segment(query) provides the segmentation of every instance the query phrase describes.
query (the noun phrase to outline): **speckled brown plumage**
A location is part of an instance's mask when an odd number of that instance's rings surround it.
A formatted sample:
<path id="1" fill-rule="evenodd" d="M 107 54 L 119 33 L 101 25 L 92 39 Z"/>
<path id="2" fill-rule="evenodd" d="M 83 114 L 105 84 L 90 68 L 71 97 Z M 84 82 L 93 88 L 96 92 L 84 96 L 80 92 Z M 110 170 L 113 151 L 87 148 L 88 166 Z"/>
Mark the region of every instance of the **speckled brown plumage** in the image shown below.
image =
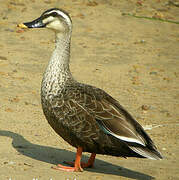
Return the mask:
<path id="1" fill-rule="evenodd" d="M 159 155 L 156 151 L 156 147 L 154 145 L 152 141 L 142 128 L 122 106 L 114 99 L 102 90 L 85 84 L 81 84 L 75 81 L 70 81 L 59 94 L 54 96 L 50 101 L 44 101 L 42 97 L 42 102 L 44 113 L 49 123 L 56 132 L 58 134 L 65 140 L 70 144 L 75 147 L 79 146 L 83 147 L 83 151 L 92 152 L 99 154 L 105 154 L 117 156 L 130 157 L 130 156 L 143 157 L 136 153 L 129 148 L 129 146 L 136 146 L 136 143 L 129 143 L 122 141 L 111 135 L 105 133 L 100 127 L 103 123 L 110 129 L 114 132 L 119 134 L 122 133 L 126 136 L 130 136 L 130 132 L 124 130 L 124 124 L 129 123 L 131 129 L 141 136 L 145 143 L 146 147 L 139 145 L 138 146 L 144 149 L 148 149 L 155 153 Z"/>

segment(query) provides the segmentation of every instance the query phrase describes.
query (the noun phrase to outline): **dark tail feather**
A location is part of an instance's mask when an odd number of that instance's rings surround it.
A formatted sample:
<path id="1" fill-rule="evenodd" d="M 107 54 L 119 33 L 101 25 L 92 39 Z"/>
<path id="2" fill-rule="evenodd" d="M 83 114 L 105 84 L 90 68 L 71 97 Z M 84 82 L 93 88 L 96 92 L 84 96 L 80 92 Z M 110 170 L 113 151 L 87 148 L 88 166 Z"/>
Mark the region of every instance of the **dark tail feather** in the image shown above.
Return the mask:
<path id="1" fill-rule="evenodd" d="M 146 147 L 140 147 L 142 146 L 138 147 L 134 146 L 129 146 L 130 150 L 131 149 L 138 154 L 144 157 L 149 159 L 158 160 L 163 159 L 162 155 L 156 150 L 152 149 L 154 150 L 151 150 Z"/>

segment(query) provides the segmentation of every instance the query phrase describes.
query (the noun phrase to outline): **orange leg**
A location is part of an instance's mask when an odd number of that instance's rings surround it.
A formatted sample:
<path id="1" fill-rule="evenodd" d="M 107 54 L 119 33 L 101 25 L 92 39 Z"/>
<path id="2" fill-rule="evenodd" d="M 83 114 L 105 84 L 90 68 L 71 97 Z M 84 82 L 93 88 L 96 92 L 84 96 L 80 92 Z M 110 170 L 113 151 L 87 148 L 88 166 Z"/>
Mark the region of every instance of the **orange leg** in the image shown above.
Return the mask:
<path id="1" fill-rule="evenodd" d="M 92 153 L 87 163 L 81 162 L 81 167 L 84 168 L 90 168 L 94 166 L 94 163 L 96 154 L 94 153 Z M 69 165 L 74 166 L 75 164 L 75 162 L 65 162 L 67 161 L 63 162 Z"/>
<path id="2" fill-rule="evenodd" d="M 81 164 L 82 148 L 80 147 L 77 148 L 76 158 L 75 162 L 65 162 L 65 163 L 73 166 L 74 167 L 64 166 L 60 164 L 59 164 L 55 167 L 52 168 L 54 169 L 61 170 L 69 172 L 82 172 L 83 170 L 82 168 L 90 167 L 94 167 L 93 166 L 95 159 L 96 154 L 94 153 L 92 153 L 87 163 L 83 163 L 83 161 Z"/>
<path id="3" fill-rule="evenodd" d="M 87 168 L 95 166 L 94 165 L 94 163 L 96 155 L 95 153 L 92 153 L 90 157 L 91 158 L 89 158 L 87 163 L 81 162 L 82 169 L 83 168 Z"/>

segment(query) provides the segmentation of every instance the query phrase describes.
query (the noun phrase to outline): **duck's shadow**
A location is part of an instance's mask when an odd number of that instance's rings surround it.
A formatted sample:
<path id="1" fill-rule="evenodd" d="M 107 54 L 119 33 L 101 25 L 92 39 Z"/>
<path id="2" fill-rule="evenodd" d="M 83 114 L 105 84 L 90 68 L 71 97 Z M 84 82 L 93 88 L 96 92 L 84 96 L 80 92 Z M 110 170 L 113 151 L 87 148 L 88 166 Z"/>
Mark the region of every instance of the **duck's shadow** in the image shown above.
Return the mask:
<path id="1" fill-rule="evenodd" d="M 74 159 L 75 157 L 75 153 L 63 149 L 59 149 L 52 147 L 45 146 L 34 144 L 28 141 L 22 136 L 16 133 L 10 131 L 0 130 L 0 136 L 4 136 L 12 138 L 12 146 L 20 153 L 24 155 L 40 161 L 46 162 L 51 164 L 55 164 L 60 163 L 64 161 L 71 161 L 73 157 Z M 90 168 L 84 170 L 86 170 L 99 173 L 110 174 L 116 175 L 133 179 L 144 180 L 149 180 L 153 179 L 153 177 L 142 173 L 118 166 L 112 164 L 98 159 L 96 159 L 95 162 L 95 168 L 90 169 Z M 84 158 L 87 159 L 87 156 Z"/>

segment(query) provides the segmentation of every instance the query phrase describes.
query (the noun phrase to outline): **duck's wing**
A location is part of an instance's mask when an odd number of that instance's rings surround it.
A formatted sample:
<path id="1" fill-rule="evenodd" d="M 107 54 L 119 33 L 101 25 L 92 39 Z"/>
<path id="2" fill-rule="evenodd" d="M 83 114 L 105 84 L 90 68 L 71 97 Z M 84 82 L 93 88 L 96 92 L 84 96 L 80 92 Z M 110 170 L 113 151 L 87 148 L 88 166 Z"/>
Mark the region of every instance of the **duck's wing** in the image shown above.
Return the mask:
<path id="1" fill-rule="evenodd" d="M 130 149 L 144 157 L 151 159 L 161 159 L 162 157 L 160 153 L 158 152 L 156 147 L 151 139 L 147 134 L 139 123 L 120 105 L 118 101 L 117 101 L 105 92 L 99 89 L 100 93 L 104 95 L 100 96 L 96 96 L 94 97 L 100 97 L 99 99 L 95 99 L 95 100 L 91 102 L 91 105 L 87 107 L 95 113 L 95 118 L 97 122 L 101 128 L 104 132 L 113 136 L 126 143 Z"/>

